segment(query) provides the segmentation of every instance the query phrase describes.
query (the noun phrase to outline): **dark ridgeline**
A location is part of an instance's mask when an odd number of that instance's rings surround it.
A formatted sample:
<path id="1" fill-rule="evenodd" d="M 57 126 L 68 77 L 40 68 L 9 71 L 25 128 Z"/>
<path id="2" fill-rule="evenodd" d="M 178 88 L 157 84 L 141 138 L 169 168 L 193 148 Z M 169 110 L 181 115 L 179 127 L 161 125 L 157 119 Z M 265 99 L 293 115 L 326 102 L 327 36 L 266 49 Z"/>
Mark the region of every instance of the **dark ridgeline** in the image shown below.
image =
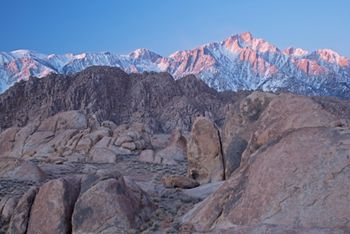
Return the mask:
<path id="1" fill-rule="evenodd" d="M 143 122 L 149 124 L 152 129 L 159 132 L 166 132 L 178 126 L 184 129 L 189 129 L 195 116 L 202 115 L 209 115 L 220 125 L 225 115 L 225 106 L 245 96 L 250 92 L 218 92 L 208 87 L 204 82 L 192 75 L 187 76 L 182 79 L 175 81 L 172 76 L 167 73 L 146 72 L 142 74 L 128 74 L 118 68 L 98 66 L 88 68 L 81 72 L 69 76 L 53 74 L 41 79 L 31 78 L 27 81 L 22 81 L 17 83 L 0 96 L 0 129 L 4 129 L 14 125 L 22 126 L 36 119 L 43 119 L 62 111 L 75 110 L 83 110 L 90 114 L 95 114 L 98 120 L 111 120 L 118 124 L 132 122 Z"/>

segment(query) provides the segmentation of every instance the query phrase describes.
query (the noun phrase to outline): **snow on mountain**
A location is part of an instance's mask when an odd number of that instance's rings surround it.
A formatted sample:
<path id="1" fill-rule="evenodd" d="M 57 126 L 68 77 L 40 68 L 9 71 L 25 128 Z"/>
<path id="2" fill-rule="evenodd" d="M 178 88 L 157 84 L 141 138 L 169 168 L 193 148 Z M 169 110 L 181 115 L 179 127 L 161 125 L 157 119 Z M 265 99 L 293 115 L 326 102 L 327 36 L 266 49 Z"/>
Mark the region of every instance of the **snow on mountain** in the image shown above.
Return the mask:
<path id="1" fill-rule="evenodd" d="M 331 95 L 350 98 L 350 60 L 329 49 L 318 50 L 311 52 L 298 48 L 289 48 L 282 50 L 265 40 L 253 37 L 251 33 L 246 32 L 241 34 L 233 35 L 225 40 L 206 44 L 190 50 L 178 51 L 167 57 L 163 57 L 147 49 L 138 49 L 127 55 L 120 55 L 108 52 L 55 55 L 57 54 L 46 55 L 26 50 L 21 50 L 0 53 L 0 92 L 4 91 L 15 82 L 22 79 L 27 79 L 31 76 L 42 77 L 52 72 L 56 73 L 69 74 L 75 73 L 93 65 L 102 65 L 120 67 L 127 72 L 166 71 L 170 73 L 177 79 L 189 74 L 195 74 L 209 85 L 219 90 L 251 90 L 260 89 L 268 91 L 288 90 L 297 93 L 311 95 Z"/>

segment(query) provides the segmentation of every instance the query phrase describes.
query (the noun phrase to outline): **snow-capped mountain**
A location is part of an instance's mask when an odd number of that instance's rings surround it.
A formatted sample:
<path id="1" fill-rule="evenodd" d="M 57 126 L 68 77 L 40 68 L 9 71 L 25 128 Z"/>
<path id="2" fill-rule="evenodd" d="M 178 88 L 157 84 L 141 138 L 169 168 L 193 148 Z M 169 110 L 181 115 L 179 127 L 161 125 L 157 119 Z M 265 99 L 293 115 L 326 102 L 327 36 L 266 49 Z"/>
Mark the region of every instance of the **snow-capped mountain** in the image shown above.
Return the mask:
<path id="1" fill-rule="evenodd" d="M 55 55 L 57 54 L 46 55 L 26 50 L 21 50 L 0 53 L 0 92 L 2 92 L 18 80 L 27 79 L 31 76 L 42 77 L 50 73 L 72 74 L 93 65 L 103 65 L 120 67 L 127 72 L 166 71 L 170 73 L 176 78 L 180 78 L 188 74 L 195 74 L 210 86 L 220 90 L 251 90 L 260 89 L 268 91 L 288 90 L 297 93 L 311 95 L 329 95 L 350 98 L 350 60 L 329 49 L 324 49 L 311 52 L 298 48 L 289 48 L 282 50 L 262 39 L 255 38 L 248 32 L 234 35 L 221 42 L 210 43 L 191 50 L 177 51 L 166 58 L 146 49 L 138 49 L 127 55 L 120 55 L 108 52 Z"/>

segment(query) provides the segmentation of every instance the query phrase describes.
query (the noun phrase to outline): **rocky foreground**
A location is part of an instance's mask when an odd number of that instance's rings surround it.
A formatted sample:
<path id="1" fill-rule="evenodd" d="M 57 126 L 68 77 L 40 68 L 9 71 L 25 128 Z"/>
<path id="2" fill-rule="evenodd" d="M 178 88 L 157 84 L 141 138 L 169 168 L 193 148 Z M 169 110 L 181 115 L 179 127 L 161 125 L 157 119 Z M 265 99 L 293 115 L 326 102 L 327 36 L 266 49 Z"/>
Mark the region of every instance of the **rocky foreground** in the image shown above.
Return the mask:
<path id="1" fill-rule="evenodd" d="M 219 93 L 207 87 L 193 76 L 181 81 L 175 81 L 167 74 L 147 73 L 131 77 L 117 69 L 103 68 L 91 68 L 70 78 L 59 76 L 19 83 L 0 96 L 0 117 L 1 121 L 0 144 L 0 233 L 350 233 L 350 102 L 326 97 L 306 97 L 285 93 L 276 94 L 259 92 L 237 94 L 233 93 Z"/>

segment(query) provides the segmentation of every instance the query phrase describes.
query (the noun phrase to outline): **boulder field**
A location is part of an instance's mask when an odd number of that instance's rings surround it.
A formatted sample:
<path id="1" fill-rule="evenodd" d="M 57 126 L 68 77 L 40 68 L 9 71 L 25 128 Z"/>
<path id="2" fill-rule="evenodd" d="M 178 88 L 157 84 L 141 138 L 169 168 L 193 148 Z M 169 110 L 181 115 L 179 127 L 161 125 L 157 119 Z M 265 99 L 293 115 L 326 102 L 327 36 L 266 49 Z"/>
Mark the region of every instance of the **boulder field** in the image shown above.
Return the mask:
<path id="1" fill-rule="evenodd" d="M 178 93 L 176 97 L 147 97 L 146 90 L 141 99 L 148 103 L 135 103 L 146 110 L 148 116 L 144 118 L 141 112 L 126 113 L 127 108 L 115 104 L 116 99 L 91 104 L 89 108 L 73 108 L 77 102 L 92 101 L 86 96 L 81 100 L 72 99 L 63 109 L 53 100 L 43 102 L 57 104 L 57 109 L 48 112 L 47 106 L 35 107 L 39 114 L 19 119 L 9 119 L 17 115 L 10 110 L 18 108 L 8 96 L 27 87 L 31 89 L 50 84 L 48 80 L 38 81 L 34 84 L 19 84 L 1 97 L 0 119 L 4 120 L 0 134 L 0 233 L 209 233 L 325 233 L 350 234 L 350 101 L 326 97 L 308 97 L 285 93 L 271 93 L 259 92 L 247 93 L 231 100 L 232 94 L 218 94 L 201 86 L 202 94 L 198 91 L 191 99 L 190 88 L 197 87 L 192 77 L 187 81 L 172 81 L 167 78 L 160 84 L 166 91 Z M 130 82 L 123 78 L 127 74 L 121 73 L 119 81 L 123 81 L 126 88 L 143 92 L 141 86 L 153 91 L 156 87 L 149 87 L 149 80 L 157 79 L 157 74 L 143 74 L 139 80 Z M 210 100 L 211 111 L 204 108 L 193 109 L 202 100 Z M 170 106 L 150 116 L 151 110 L 168 102 Z M 176 102 L 175 110 L 188 110 L 183 114 L 165 113 Z M 120 110 L 120 117 L 115 109 L 110 113 L 102 106 L 107 103 Z M 94 71 L 88 70 L 75 76 L 78 81 L 88 74 L 98 74 Z M 113 70 L 106 82 L 114 83 L 113 76 L 120 70 Z M 181 94 L 187 100 L 179 102 Z M 84 85 L 95 85 L 94 80 Z M 85 93 L 81 90 L 75 98 Z M 55 95 L 62 96 L 61 89 Z M 25 108 L 18 111 L 22 114 Z"/>

